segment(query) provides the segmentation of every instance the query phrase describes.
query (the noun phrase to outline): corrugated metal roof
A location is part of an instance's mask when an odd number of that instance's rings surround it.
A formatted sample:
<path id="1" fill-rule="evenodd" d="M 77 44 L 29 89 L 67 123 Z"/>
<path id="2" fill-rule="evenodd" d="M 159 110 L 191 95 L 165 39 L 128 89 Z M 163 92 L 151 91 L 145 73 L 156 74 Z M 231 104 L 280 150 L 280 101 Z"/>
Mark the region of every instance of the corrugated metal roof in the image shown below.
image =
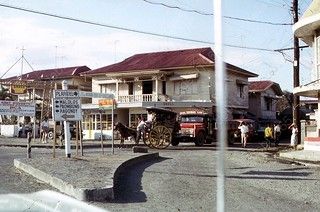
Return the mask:
<path id="1" fill-rule="evenodd" d="M 147 71 L 160 70 L 166 70 L 168 71 L 180 68 L 208 66 L 213 66 L 214 62 L 214 53 L 211 48 L 201 48 L 180 50 L 160 52 L 147 53 L 137 54 L 130 57 L 121 62 L 110 65 L 93 70 L 83 73 L 83 75 L 98 75 L 110 73 L 121 72 Z M 255 74 L 230 64 L 227 64 L 227 68 L 231 70 L 240 72 L 249 76 L 253 77 L 258 76 Z"/>
<path id="2" fill-rule="evenodd" d="M 75 76 L 80 76 L 80 73 L 85 72 L 91 70 L 91 69 L 86 66 L 76 66 L 74 67 L 69 67 L 52 69 L 40 70 L 35 71 L 23 74 L 22 76 L 18 76 L 7 78 L 9 80 L 15 80 L 19 79 L 24 80 L 39 80 L 54 79 L 69 78 Z"/>
<path id="3" fill-rule="evenodd" d="M 265 91 L 270 88 L 273 88 L 277 96 L 278 94 L 278 96 L 282 95 L 282 91 L 278 83 L 274 83 L 276 82 L 265 80 L 267 81 L 250 81 L 249 84 L 249 92 L 261 92 Z"/>

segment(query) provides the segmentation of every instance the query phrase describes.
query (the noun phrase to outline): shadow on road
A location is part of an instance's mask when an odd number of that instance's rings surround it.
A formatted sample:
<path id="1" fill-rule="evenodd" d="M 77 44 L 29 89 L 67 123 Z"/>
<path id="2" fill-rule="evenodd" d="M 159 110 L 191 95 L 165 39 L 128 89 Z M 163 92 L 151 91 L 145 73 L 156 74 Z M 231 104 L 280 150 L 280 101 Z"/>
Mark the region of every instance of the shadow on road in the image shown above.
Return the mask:
<path id="1" fill-rule="evenodd" d="M 128 168 L 125 173 L 120 173 L 118 179 L 117 177 L 117 181 L 114 182 L 114 192 L 115 198 L 114 203 L 131 203 L 146 202 L 147 198 L 146 194 L 142 191 L 142 188 L 141 181 L 144 170 L 153 164 L 161 162 L 170 158 L 159 157 L 159 159 L 147 162 L 137 164 Z"/>

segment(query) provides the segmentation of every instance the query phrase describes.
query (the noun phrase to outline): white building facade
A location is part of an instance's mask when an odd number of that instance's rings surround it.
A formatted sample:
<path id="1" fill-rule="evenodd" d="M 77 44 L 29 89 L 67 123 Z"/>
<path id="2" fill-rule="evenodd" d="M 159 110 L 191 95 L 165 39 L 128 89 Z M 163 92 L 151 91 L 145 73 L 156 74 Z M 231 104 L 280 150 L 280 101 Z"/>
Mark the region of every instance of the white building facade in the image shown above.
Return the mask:
<path id="1" fill-rule="evenodd" d="M 114 122 L 118 121 L 130 127 L 135 127 L 137 117 L 141 115 L 146 119 L 147 115 L 146 108 L 151 107 L 165 108 L 170 109 L 178 113 L 187 110 L 196 109 L 215 114 L 215 91 L 214 52 L 209 48 L 194 49 L 138 54 L 130 57 L 119 63 L 86 72 L 84 75 L 92 78 L 92 91 L 102 93 L 114 93 L 117 104 L 117 108 L 114 112 Z M 227 63 L 227 77 L 225 81 L 229 90 L 228 102 L 229 118 L 246 113 L 248 108 L 248 77 L 257 77 L 257 75 Z M 84 115 L 83 124 L 83 128 L 85 135 L 85 139 L 95 139 L 101 135 L 101 122 L 104 135 L 111 136 L 112 123 L 111 110 L 102 111 L 98 109 L 98 98 L 92 100 L 91 104 L 83 105 Z"/>
<path id="2" fill-rule="evenodd" d="M 313 77 L 312 81 L 304 85 L 294 88 L 294 93 L 300 96 L 313 97 L 318 98 L 318 107 L 319 109 L 320 97 L 320 0 L 314 0 L 298 22 L 294 25 L 293 29 L 296 36 L 302 40 L 311 47 L 313 48 L 314 52 L 314 58 Z M 304 149 L 320 150 L 320 115 L 319 110 L 316 110 L 314 115 L 309 118 L 314 118 L 316 122 L 316 129 L 312 131 L 306 131 L 304 135 Z"/>

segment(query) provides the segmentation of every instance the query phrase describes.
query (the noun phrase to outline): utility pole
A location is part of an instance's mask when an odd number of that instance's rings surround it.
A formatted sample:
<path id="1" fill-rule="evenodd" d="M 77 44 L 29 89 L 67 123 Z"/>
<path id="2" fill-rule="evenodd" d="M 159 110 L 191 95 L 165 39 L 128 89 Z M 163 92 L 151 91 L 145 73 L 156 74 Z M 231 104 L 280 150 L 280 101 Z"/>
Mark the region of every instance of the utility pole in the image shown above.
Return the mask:
<path id="1" fill-rule="evenodd" d="M 300 57 L 299 42 L 298 38 L 294 35 L 294 52 L 293 71 L 293 87 L 297 87 L 300 85 L 299 78 Z M 293 109 L 293 123 L 297 126 L 298 130 L 298 132 L 301 132 L 300 119 L 300 112 L 299 114 L 300 108 L 300 99 L 298 95 L 294 94 Z M 293 22 L 294 24 L 299 21 L 298 20 L 298 0 L 293 0 L 292 13 L 293 11 Z M 301 142 L 301 138 L 302 137 L 298 136 L 298 144 L 302 143 Z"/>

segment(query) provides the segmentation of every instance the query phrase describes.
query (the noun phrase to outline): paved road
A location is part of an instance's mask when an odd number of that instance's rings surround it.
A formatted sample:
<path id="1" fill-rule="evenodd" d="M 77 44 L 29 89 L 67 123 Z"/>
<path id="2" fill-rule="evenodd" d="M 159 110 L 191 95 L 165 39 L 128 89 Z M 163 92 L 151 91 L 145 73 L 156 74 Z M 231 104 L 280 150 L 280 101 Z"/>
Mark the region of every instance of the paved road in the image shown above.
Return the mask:
<path id="1" fill-rule="evenodd" d="M 216 211 L 216 151 L 212 148 L 189 150 L 188 146 L 184 146 L 183 149 L 166 150 L 160 151 L 161 160 L 132 167 L 118 182 L 117 200 L 112 203 L 91 203 L 113 211 Z M 251 152 L 235 148 L 226 154 L 226 211 L 320 211 L 320 204 L 318 200 L 320 195 L 320 169 L 282 162 L 269 157 L 266 153 L 256 152 Z M 13 158 L 20 157 L 25 157 L 25 149 L 0 147 L 0 193 L 19 192 L 23 193 L 52 188 L 13 168 Z M 51 150 L 41 149 L 33 149 L 34 158 L 39 154 L 49 154 Z"/>
<path id="2" fill-rule="evenodd" d="M 101 207 L 105 207 L 114 211 L 216 211 L 216 152 L 208 150 L 180 151 L 175 150 L 171 151 L 163 151 L 159 154 L 165 158 L 155 163 L 143 164 L 133 168 L 121 179 L 121 187 L 120 198 L 114 203 L 110 204 L 95 204 Z M 316 168 L 310 168 L 292 163 L 286 163 L 274 159 L 264 153 L 254 152 L 239 151 L 240 149 L 226 153 L 226 211 L 320 211 L 320 204 L 318 200 L 320 193 L 320 187 L 319 183 L 320 175 L 320 170 Z"/>

